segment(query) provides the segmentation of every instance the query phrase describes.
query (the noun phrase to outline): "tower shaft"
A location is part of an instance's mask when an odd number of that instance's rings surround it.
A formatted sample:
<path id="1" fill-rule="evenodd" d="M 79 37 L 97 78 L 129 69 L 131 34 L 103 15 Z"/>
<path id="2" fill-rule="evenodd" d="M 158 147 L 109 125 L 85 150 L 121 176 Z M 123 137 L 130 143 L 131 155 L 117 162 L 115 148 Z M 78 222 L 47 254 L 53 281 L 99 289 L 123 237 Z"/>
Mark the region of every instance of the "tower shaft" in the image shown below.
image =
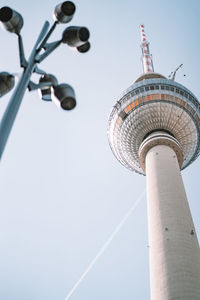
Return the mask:
<path id="1" fill-rule="evenodd" d="M 150 262 L 150 274 L 151 300 L 170 300 L 175 299 L 190 300 L 196 300 L 200 299 L 200 250 L 191 215 L 180 171 L 179 163 L 175 152 L 170 146 L 160 144 L 151 148 L 147 151 L 145 162 L 147 181 L 148 224 L 149 236 Z"/>
<path id="2" fill-rule="evenodd" d="M 149 48 L 149 43 L 146 38 L 146 35 L 144 29 L 144 25 L 140 25 L 141 41 L 142 56 L 143 68 L 144 73 L 150 73 L 154 72 L 152 56 L 151 56 Z"/>

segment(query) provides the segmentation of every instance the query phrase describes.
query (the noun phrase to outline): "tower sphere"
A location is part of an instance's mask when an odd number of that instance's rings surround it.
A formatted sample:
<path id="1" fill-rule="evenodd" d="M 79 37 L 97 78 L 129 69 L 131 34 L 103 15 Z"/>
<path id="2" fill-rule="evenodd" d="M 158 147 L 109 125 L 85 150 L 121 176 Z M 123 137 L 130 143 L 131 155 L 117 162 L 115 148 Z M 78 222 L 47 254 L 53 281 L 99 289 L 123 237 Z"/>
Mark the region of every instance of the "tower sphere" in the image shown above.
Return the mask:
<path id="1" fill-rule="evenodd" d="M 142 165 L 140 154 L 142 144 L 145 139 L 154 132 L 166 133 L 177 141 L 182 152 L 181 169 L 185 168 L 198 157 L 200 150 L 200 105 L 196 97 L 184 86 L 157 73 L 152 72 L 148 72 L 139 77 L 122 95 L 117 101 L 112 110 L 109 118 L 108 129 L 108 136 L 110 145 L 113 152 L 117 159 L 127 168 L 138 173 L 145 175 L 145 171 Z"/>

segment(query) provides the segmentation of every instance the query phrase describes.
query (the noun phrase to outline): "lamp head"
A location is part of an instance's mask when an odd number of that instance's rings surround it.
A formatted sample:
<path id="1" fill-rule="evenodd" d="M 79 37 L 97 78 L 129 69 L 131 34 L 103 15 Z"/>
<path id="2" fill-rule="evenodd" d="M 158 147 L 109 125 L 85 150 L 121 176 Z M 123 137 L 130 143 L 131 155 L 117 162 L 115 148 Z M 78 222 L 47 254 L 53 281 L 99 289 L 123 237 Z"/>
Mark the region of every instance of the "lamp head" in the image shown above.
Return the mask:
<path id="1" fill-rule="evenodd" d="M 67 28 L 66 28 L 63 33 L 62 42 L 67 44 L 72 47 L 79 47 L 83 45 L 88 41 L 89 37 L 89 30 L 85 27 L 71 26 Z"/>
<path id="2" fill-rule="evenodd" d="M 86 43 L 78 47 L 77 46 L 77 50 L 81 53 L 86 53 L 88 50 L 89 52 L 89 50 L 91 46 L 89 42 L 86 42 Z"/>
<path id="3" fill-rule="evenodd" d="M 67 23 L 71 21 L 75 12 L 75 8 L 76 10 L 74 3 L 73 3 L 70 1 L 66 1 L 62 3 L 57 5 L 55 8 L 54 13 L 54 19 L 59 23 Z"/>
<path id="4" fill-rule="evenodd" d="M 5 6 L 0 9 L 0 23 L 2 27 L 6 30 L 10 32 L 15 33 L 18 35 L 20 34 L 21 29 L 23 25 L 23 19 L 21 15 L 17 12 L 9 7 Z"/>
<path id="5" fill-rule="evenodd" d="M 1 97 L 10 91 L 14 86 L 15 82 L 15 78 L 12 74 L 5 72 L 0 72 L 0 97 Z"/>
<path id="6" fill-rule="evenodd" d="M 54 89 L 54 97 L 52 97 L 53 101 L 60 107 L 65 110 L 72 110 L 76 105 L 75 93 L 73 89 L 70 85 L 64 83 L 57 85 Z"/>
<path id="7" fill-rule="evenodd" d="M 53 84 L 50 86 L 46 86 L 42 87 L 37 91 L 39 91 L 39 95 L 42 100 L 47 101 L 52 101 L 52 90 L 51 86 L 54 87 L 58 84 L 58 82 L 55 76 L 51 74 L 45 74 L 40 77 L 39 83 L 44 83 L 49 82 Z"/>

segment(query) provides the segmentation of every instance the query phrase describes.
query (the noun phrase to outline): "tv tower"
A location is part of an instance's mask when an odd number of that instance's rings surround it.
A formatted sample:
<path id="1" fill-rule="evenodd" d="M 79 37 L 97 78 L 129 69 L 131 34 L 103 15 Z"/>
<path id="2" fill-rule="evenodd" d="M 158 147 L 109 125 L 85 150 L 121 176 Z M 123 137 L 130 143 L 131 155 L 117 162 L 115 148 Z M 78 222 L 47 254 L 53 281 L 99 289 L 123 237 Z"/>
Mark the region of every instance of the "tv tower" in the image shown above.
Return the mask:
<path id="1" fill-rule="evenodd" d="M 146 176 L 148 217 L 150 277 L 151 300 L 200 300 L 200 249 L 185 191 L 180 171 L 190 165 L 200 154 L 200 104 L 192 92 L 182 85 L 174 81 L 174 75 L 171 80 L 160 74 L 154 72 L 153 63 L 144 29 L 144 25 L 140 25 L 143 68 L 144 73 L 123 93 L 114 106 L 109 117 L 108 132 L 109 143 L 114 154 L 119 161 L 130 170 Z"/>

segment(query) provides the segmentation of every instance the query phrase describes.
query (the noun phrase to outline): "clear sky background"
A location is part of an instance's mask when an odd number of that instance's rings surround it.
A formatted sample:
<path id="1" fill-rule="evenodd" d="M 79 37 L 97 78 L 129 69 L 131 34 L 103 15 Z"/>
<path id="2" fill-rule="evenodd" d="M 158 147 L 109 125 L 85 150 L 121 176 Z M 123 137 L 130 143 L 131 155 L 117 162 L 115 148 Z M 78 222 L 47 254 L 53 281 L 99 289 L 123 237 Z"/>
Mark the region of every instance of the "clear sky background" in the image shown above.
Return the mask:
<path id="1" fill-rule="evenodd" d="M 69 25 L 59 25 L 53 36 L 52 41 L 60 38 L 63 30 L 70 25 L 84 25 L 90 29 L 92 49 L 86 54 L 76 53 L 63 44 L 39 66 L 44 70 L 57 76 L 60 83 L 66 82 L 74 87 L 77 98 L 77 108 L 69 112 L 60 110 L 52 103 L 46 103 L 40 100 L 37 92 L 26 93 L 1 162 L 0 175 L 0 299 L 9 300 L 64 300 L 69 292 L 125 215 L 145 189 L 145 177 L 133 173 L 123 167 L 114 157 L 109 147 L 106 132 L 109 113 L 117 98 L 142 72 L 139 24 L 144 23 L 154 61 L 155 71 L 167 76 L 180 64 L 185 64 L 177 74 L 176 81 L 186 86 L 198 97 L 200 93 L 200 64 L 199 60 L 200 12 L 200 2 L 196 0 L 154 0 L 150 1 L 118 0 L 76 0 L 76 15 Z M 148 244 L 146 202 L 144 197 L 107 249 L 73 294 L 70 300 L 118 300 L 149 299 Z M 52 10 L 58 2 L 54 0 L 33 1 L 17 0 L 0 1 L 1 6 L 9 6 L 20 12 L 24 18 L 24 26 L 22 30 L 27 56 L 30 51 L 45 20 L 52 21 Z M 198 236 L 200 236 L 199 159 L 182 172 L 187 193 Z M 0 71 L 20 72 L 17 48 L 17 40 L 16 35 L 0 30 Z M 0 99 L 0 115 L 1 117 L 12 93 Z"/>

